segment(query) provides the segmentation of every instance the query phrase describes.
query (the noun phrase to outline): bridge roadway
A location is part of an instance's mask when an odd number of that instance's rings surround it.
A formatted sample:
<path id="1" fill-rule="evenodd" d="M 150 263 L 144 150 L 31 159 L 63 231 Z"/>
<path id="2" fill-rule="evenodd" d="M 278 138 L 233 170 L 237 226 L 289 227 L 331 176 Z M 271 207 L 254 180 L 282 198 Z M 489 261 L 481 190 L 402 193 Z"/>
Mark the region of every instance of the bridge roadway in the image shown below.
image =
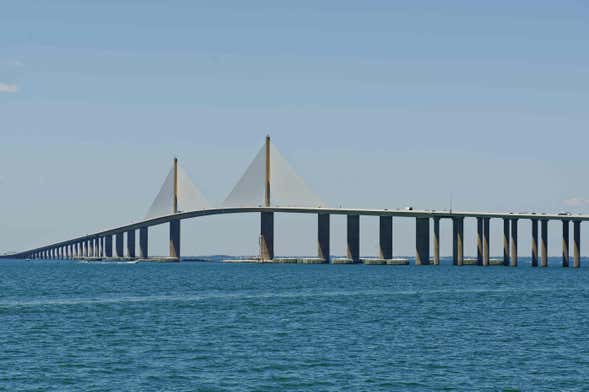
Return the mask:
<path id="1" fill-rule="evenodd" d="M 569 223 L 574 222 L 574 267 L 580 266 L 580 223 L 589 220 L 589 215 L 520 213 L 473 212 L 440 210 L 370 209 L 291 207 L 258 207 L 217 208 L 180 212 L 104 230 L 63 241 L 20 252 L 4 257 L 19 258 L 45 258 L 124 257 L 135 258 L 135 231 L 139 230 L 139 258 L 148 258 L 147 249 L 147 227 L 170 223 L 170 258 L 180 258 L 180 221 L 204 216 L 245 213 L 261 213 L 261 260 L 270 260 L 274 258 L 274 213 L 318 214 L 318 249 L 319 257 L 329 261 L 329 215 L 344 215 L 348 216 L 347 239 L 347 256 L 354 262 L 360 262 L 359 247 L 359 216 L 380 216 L 380 258 L 385 259 L 392 259 L 392 217 L 416 218 L 416 264 L 429 264 L 430 232 L 430 219 L 434 224 L 434 253 L 433 264 L 439 264 L 439 219 L 451 219 L 453 223 L 453 252 L 454 264 L 460 265 L 464 264 L 463 245 L 463 219 L 474 217 L 477 221 L 477 264 L 489 266 L 489 219 L 500 219 L 504 220 L 504 265 L 517 266 L 517 220 L 527 219 L 532 222 L 532 265 L 537 265 L 538 257 L 538 221 L 542 223 L 541 238 L 542 266 L 547 266 L 547 221 L 560 221 L 563 225 L 563 266 L 568 266 Z M 126 253 L 123 244 L 123 235 L 127 234 Z M 115 240 L 115 255 L 112 250 L 113 235 Z"/>

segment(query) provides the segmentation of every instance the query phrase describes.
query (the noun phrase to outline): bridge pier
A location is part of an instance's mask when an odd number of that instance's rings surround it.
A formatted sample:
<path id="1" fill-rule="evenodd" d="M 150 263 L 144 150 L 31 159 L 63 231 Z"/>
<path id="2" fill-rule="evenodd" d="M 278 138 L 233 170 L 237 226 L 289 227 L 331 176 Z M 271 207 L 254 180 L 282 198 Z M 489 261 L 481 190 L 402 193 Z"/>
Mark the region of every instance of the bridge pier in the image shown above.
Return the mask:
<path id="1" fill-rule="evenodd" d="M 536 219 L 532 219 L 531 221 L 532 235 L 531 250 L 532 258 L 531 263 L 532 267 L 537 267 L 538 265 L 538 220 Z"/>
<path id="2" fill-rule="evenodd" d="M 355 263 L 360 263 L 360 241 L 359 243 L 360 236 L 360 232 L 359 215 L 347 215 L 347 257 Z"/>
<path id="3" fill-rule="evenodd" d="M 511 219 L 511 266 L 513 267 L 517 267 L 518 263 L 518 255 L 517 251 L 518 245 L 518 220 L 516 219 Z"/>
<path id="4" fill-rule="evenodd" d="M 108 258 L 112 258 L 113 256 L 112 242 L 113 238 L 112 239 L 112 234 L 109 234 L 105 236 L 105 257 Z"/>
<path id="5" fill-rule="evenodd" d="M 260 246 L 261 246 L 260 253 L 261 261 L 268 261 L 273 260 L 274 256 L 274 212 L 261 212 L 261 223 Z"/>
<path id="6" fill-rule="evenodd" d="M 510 254 L 510 221 L 508 218 L 504 218 L 503 226 L 503 265 L 505 266 L 509 266 L 511 257 Z"/>
<path id="7" fill-rule="evenodd" d="M 433 220 L 434 226 L 433 230 L 434 236 L 433 242 L 434 250 L 434 265 L 439 265 L 440 263 L 440 218 L 438 217 L 434 217 Z"/>
<path id="8" fill-rule="evenodd" d="M 543 267 L 547 267 L 548 265 L 548 254 L 547 250 L 548 244 L 548 220 L 544 219 L 542 220 L 541 221 L 541 266 Z"/>
<path id="9" fill-rule="evenodd" d="M 330 214 L 321 214 L 321 213 L 316 216 L 318 216 L 318 257 L 328 263 L 330 262 Z"/>
<path id="10" fill-rule="evenodd" d="M 393 216 L 379 216 L 379 258 L 386 260 L 392 259 L 393 255 Z"/>
<path id="11" fill-rule="evenodd" d="M 567 220 L 562 220 L 562 255 L 562 266 L 566 268 L 567 267 L 569 267 L 569 221 Z"/>
<path id="12" fill-rule="evenodd" d="M 90 239 L 87 241 L 88 245 L 88 257 L 94 257 L 94 239 Z"/>
<path id="13" fill-rule="evenodd" d="M 416 218 L 416 265 L 428 265 L 430 262 L 429 258 L 430 248 L 430 237 L 429 218 Z"/>
<path id="14" fill-rule="evenodd" d="M 453 220 L 453 264 L 457 266 L 462 266 L 464 262 L 464 246 L 463 242 L 464 228 L 464 217 L 454 217 Z"/>
<path id="15" fill-rule="evenodd" d="M 148 228 L 146 225 L 145 227 L 141 227 L 139 230 L 139 258 L 144 259 L 148 258 Z"/>
<path id="16" fill-rule="evenodd" d="M 170 240 L 169 247 L 169 256 L 176 259 L 180 260 L 180 220 L 176 219 L 171 221 L 170 220 L 169 233 Z"/>
<path id="17" fill-rule="evenodd" d="M 581 221 L 575 221 L 573 222 L 574 230 L 573 242 L 574 252 L 574 262 L 573 267 L 575 268 L 579 268 L 581 263 L 580 242 L 580 231 Z"/>
<path id="18" fill-rule="evenodd" d="M 482 266 L 483 264 L 483 218 L 479 217 L 476 218 L 477 224 L 477 233 L 476 237 L 477 253 L 477 265 Z"/>
<path id="19" fill-rule="evenodd" d="M 136 246 L 135 243 L 135 230 L 128 230 L 126 233 L 127 240 L 126 242 L 127 248 L 126 252 L 128 257 L 131 258 L 135 258 L 135 250 Z"/>
<path id="20" fill-rule="evenodd" d="M 490 264 L 490 240 L 489 242 L 490 236 L 490 218 L 483 218 L 483 260 L 482 265 L 485 266 L 489 266 Z"/>
<path id="21" fill-rule="evenodd" d="M 123 232 L 119 232 L 115 234 L 115 249 L 116 257 L 118 258 L 122 258 L 124 257 L 124 253 L 123 249 L 124 247 L 124 243 Z"/>

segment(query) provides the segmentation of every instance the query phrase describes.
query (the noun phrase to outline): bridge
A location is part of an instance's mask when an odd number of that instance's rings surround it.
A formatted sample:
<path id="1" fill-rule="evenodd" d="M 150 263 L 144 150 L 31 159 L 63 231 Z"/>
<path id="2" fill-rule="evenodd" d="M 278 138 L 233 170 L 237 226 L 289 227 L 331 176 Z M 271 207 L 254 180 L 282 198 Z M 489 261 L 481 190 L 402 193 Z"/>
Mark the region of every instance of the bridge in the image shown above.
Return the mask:
<path id="1" fill-rule="evenodd" d="M 150 259 L 148 252 L 149 227 L 169 224 L 169 260 L 179 261 L 181 254 L 180 234 L 181 221 L 210 215 L 260 213 L 260 256 L 252 261 L 267 262 L 281 262 L 274 254 L 274 214 L 279 213 L 312 214 L 317 216 L 317 258 L 312 262 L 323 263 L 359 263 L 368 261 L 360 257 L 360 216 L 379 216 L 379 258 L 369 260 L 374 264 L 396 264 L 393 255 L 393 217 L 412 218 L 416 219 L 415 242 L 415 263 L 419 265 L 440 264 L 440 220 L 447 219 L 452 221 L 453 265 L 461 266 L 467 263 L 483 266 L 498 264 L 514 267 L 518 265 L 518 221 L 531 220 L 531 265 L 546 267 L 548 263 L 548 225 L 550 221 L 562 223 L 562 267 L 569 267 L 570 226 L 572 222 L 573 232 L 573 267 L 581 267 L 580 240 L 581 222 L 589 220 L 589 215 L 557 214 L 444 211 L 403 209 L 356 209 L 327 207 L 306 185 L 267 137 L 266 142 L 221 207 L 212 208 L 175 159 L 171 169 L 145 218 L 129 224 L 30 249 L 3 257 L 22 259 L 58 259 L 121 260 Z M 330 236 L 330 215 L 345 215 L 347 219 L 346 258 L 331 259 Z M 490 260 L 490 219 L 503 220 L 503 259 Z M 475 260 L 464 260 L 464 219 L 475 219 L 477 224 L 476 240 L 477 256 Z"/>

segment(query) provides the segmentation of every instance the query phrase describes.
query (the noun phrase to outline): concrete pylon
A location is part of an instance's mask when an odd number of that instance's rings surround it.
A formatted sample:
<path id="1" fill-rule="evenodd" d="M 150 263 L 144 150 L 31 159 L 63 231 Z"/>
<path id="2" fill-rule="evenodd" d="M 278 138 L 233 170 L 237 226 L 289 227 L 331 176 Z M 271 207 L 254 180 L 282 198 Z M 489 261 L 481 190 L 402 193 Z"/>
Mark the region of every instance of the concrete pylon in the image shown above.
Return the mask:
<path id="1" fill-rule="evenodd" d="M 548 243 L 548 220 L 544 219 L 542 220 L 541 221 L 541 247 L 540 245 L 541 251 L 541 266 L 543 267 L 547 267 L 548 265 L 548 249 L 547 251 Z"/>
<path id="2" fill-rule="evenodd" d="M 393 251 L 393 216 L 379 216 L 379 257 L 386 260 L 388 259 L 392 259 Z"/>
<path id="3" fill-rule="evenodd" d="M 462 266 L 464 262 L 464 245 L 463 241 L 464 235 L 464 217 L 454 217 L 453 220 L 453 259 L 454 265 L 458 266 Z"/>
<path id="4" fill-rule="evenodd" d="M 430 237 L 429 218 L 416 218 L 416 265 L 428 265 L 430 262 L 429 258 L 430 248 Z"/>
<path id="5" fill-rule="evenodd" d="M 580 235 L 581 221 L 575 221 L 573 222 L 574 230 L 573 240 L 574 256 L 574 262 L 573 267 L 575 268 L 579 268 L 581 263 L 581 248 L 580 250 L 581 239 Z"/>
<path id="6" fill-rule="evenodd" d="M 440 263 L 440 218 L 438 217 L 434 217 L 433 220 L 433 232 L 434 236 L 433 240 L 434 252 L 434 265 L 439 265 Z"/>
<path id="7" fill-rule="evenodd" d="M 532 219 L 531 222 L 532 233 L 531 250 L 532 258 L 531 263 L 532 267 L 537 267 L 538 265 L 538 219 Z"/>
<path id="8" fill-rule="evenodd" d="M 347 215 L 347 257 L 355 263 L 360 263 L 360 230 L 359 215 Z"/>
<path id="9" fill-rule="evenodd" d="M 149 227 L 145 226 L 139 229 L 139 258 L 144 259 L 148 258 L 148 228 Z"/>
<path id="10" fill-rule="evenodd" d="M 566 268 L 567 267 L 569 267 L 569 221 L 567 220 L 563 220 L 562 223 L 562 266 Z"/>
<path id="11" fill-rule="evenodd" d="M 321 213 L 316 216 L 318 216 L 318 257 L 328 263 L 330 262 L 330 214 L 321 214 Z"/>
<path id="12" fill-rule="evenodd" d="M 510 222 L 509 218 L 504 218 L 503 221 L 503 265 L 505 266 L 509 266 L 510 262 Z"/>
<path id="13" fill-rule="evenodd" d="M 268 261 L 273 260 L 274 256 L 274 212 L 261 212 L 261 220 L 260 243 L 260 253 L 261 261 Z"/>
<path id="14" fill-rule="evenodd" d="M 511 219 L 511 264 L 509 264 L 513 267 L 517 267 L 518 263 L 518 254 L 517 249 L 518 251 L 518 220 L 516 219 Z"/>
<path id="15" fill-rule="evenodd" d="M 170 239 L 169 250 L 169 256 L 176 259 L 180 260 L 180 220 L 176 219 L 171 221 L 170 220 L 169 235 Z"/>
<path id="16" fill-rule="evenodd" d="M 483 265 L 483 218 L 479 217 L 476 218 L 477 224 L 477 233 L 476 237 L 477 253 L 477 264 L 481 266 Z"/>
<path id="17" fill-rule="evenodd" d="M 484 218 L 483 219 L 483 266 L 489 266 L 490 264 L 490 218 L 486 217 Z"/>
<path id="18" fill-rule="evenodd" d="M 127 247 L 126 253 L 128 258 L 135 258 L 135 250 L 136 246 L 135 239 L 135 230 L 128 230 L 126 234 L 127 239 L 126 243 Z"/>
<path id="19" fill-rule="evenodd" d="M 116 257 L 119 258 L 123 258 L 124 256 L 124 236 L 123 238 L 124 232 L 120 232 L 115 234 L 115 247 Z"/>
<path id="20" fill-rule="evenodd" d="M 113 243 L 113 239 L 111 234 L 109 234 L 105 236 L 105 257 L 108 258 L 112 258 L 113 256 L 113 249 L 112 247 Z"/>

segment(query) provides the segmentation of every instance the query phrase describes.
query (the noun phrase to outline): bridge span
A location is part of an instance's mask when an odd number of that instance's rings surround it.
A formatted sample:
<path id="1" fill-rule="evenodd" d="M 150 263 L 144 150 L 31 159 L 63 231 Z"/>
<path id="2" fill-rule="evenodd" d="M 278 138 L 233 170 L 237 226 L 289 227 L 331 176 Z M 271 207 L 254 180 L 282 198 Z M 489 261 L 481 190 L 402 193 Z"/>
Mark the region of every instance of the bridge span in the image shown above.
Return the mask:
<path id="1" fill-rule="evenodd" d="M 277 194 L 281 193 L 280 184 L 289 181 L 288 190 L 293 189 L 293 184 L 300 188 L 299 195 L 317 202 L 285 161 L 281 161 L 277 151 L 273 149 L 268 136 L 265 145 L 228 198 L 229 205 L 217 208 L 208 207 L 198 191 L 181 172 L 175 158 L 173 167 L 146 218 L 129 224 L 30 249 L 2 257 L 25 259 L 149 259 L 148 249 L 149 227 L 165 224 L 169 225 L 169 260 L 180 260 L 181 252 L 180 236 L 181 221 L 206 216 L 228 214 L 248 214 L 255 213 L 260 215 L 260 262 L 271 262 L 275 259 L 274 248 L 274 215 L 278 213 L 313 214 L 317 216 L 317 261 L 327 263 L 331 262 L 330 231 L 330 215 L 346 215 L 347 221 L 346 262 L 361 263 L 360 246 L 360 216 L 379 216 L 379 260 L 385 262 L 393 259 L 393 217 L 415 218 L 415 261 L 417 265 L 440 264 L 440 220 L 447 219 L 452 221 L 453 263 L 458 266 L 465 265 L 464 248 L 464 219 L 476 219 L 476 239 L 477 256 L 474 265 L 490 266 L 490 219 L 498 219 L 503 221 L 503 258 L 499 264 L 510 266 L 518 266 L 518 221 L 531 220 L 531 252 L 532 266 L 548 266 L 548 225 L 550 221 L 562 224 L 562 266 L 569 267 L 570 226 L 573 226 L 573 267 L 581 267 L 581 246 L 580 242 L 581 222 L 589 221 L 589 215 L 520 213 L 474 212 L 439 210 L 330 208 L 323 206 L 309 206 L 308 200 L 301 203 L 307 205 L 296 207 L 271 205 L 273 184 L 277 184 Z M 243 194 L 256 196 L 251 200 L 246 200 L 246 205 L 230 205 L 243 203 Z M 182 211 L 179 204 L 201 207 Z M 261 187 L 262 201 L 258 204 L 255 199 Z M 274 183 L 272 173 L 280 177 L 281 181 Z M 271 158 L 271 151 L 275 151 L 275 157 Z M 190 200 L 198 201 L 191 204 Z"/>
<path id="2" fill-rule="evenodd" d="M 16 258 L 44 259 L 107 258 L 148 259 L 148 228 L 169 223 L 170 249 L 169 257 L 177 260 L 180 256 L 180 224 L 182 220 L 214 215 L 254 213 L 260 214 L 260 236 L 262 245 L 260 261 L 271 261 L 274 257 L 274 213 L 317 214 L 317 231 L 318 257 L 328 263 L 330 259 L 330 215 L 347 215 L 347 257 L 358 264 L 361 260 L 359 250 L 360 229 L 359 216 L 379 216 L 379 256 L 385 260 L 393 258 L 393 238 L 392 227 L 393 217 L 414 218 L 416 222 L 416 264 L 440 264 L 440 220 L 447 219 L 452 221 L 453 253 L 454 265 L 464 265 L 464 220 L 470 218 L 477 221 L 477 264 L 484 266 L 490 265 L 489 223 L 491 219 L 501 219 L 504 225 L 504 236 L 503 240 L 504 254 L 503 265 L 517 266 L 518 221 L 526 219 L 531 221 L 532 250 L 532 266 L 547 266 L 548 260 L 547 248 L 548 244 L 547 229 L 549 221 L 562 223 L 563 266 L 569 266 L 569 229 L 572 222 L 573 229 L 573 267 L 580 267 L 580 234 L 581 222 L 589 220 L 589 215 L 527 214 L 480 212 L 413 210 L 361 209 L 306 207 L 237 207 L 233 208 L 216 208 L 176 213 L 141 221 L 20 252 L 9 257 Z M 430 236 L 433 223 L 433 256 L 430 260 L 431 240 Z M 139 254 L 135 252 L 136 233 L 139 234 Z"/>

